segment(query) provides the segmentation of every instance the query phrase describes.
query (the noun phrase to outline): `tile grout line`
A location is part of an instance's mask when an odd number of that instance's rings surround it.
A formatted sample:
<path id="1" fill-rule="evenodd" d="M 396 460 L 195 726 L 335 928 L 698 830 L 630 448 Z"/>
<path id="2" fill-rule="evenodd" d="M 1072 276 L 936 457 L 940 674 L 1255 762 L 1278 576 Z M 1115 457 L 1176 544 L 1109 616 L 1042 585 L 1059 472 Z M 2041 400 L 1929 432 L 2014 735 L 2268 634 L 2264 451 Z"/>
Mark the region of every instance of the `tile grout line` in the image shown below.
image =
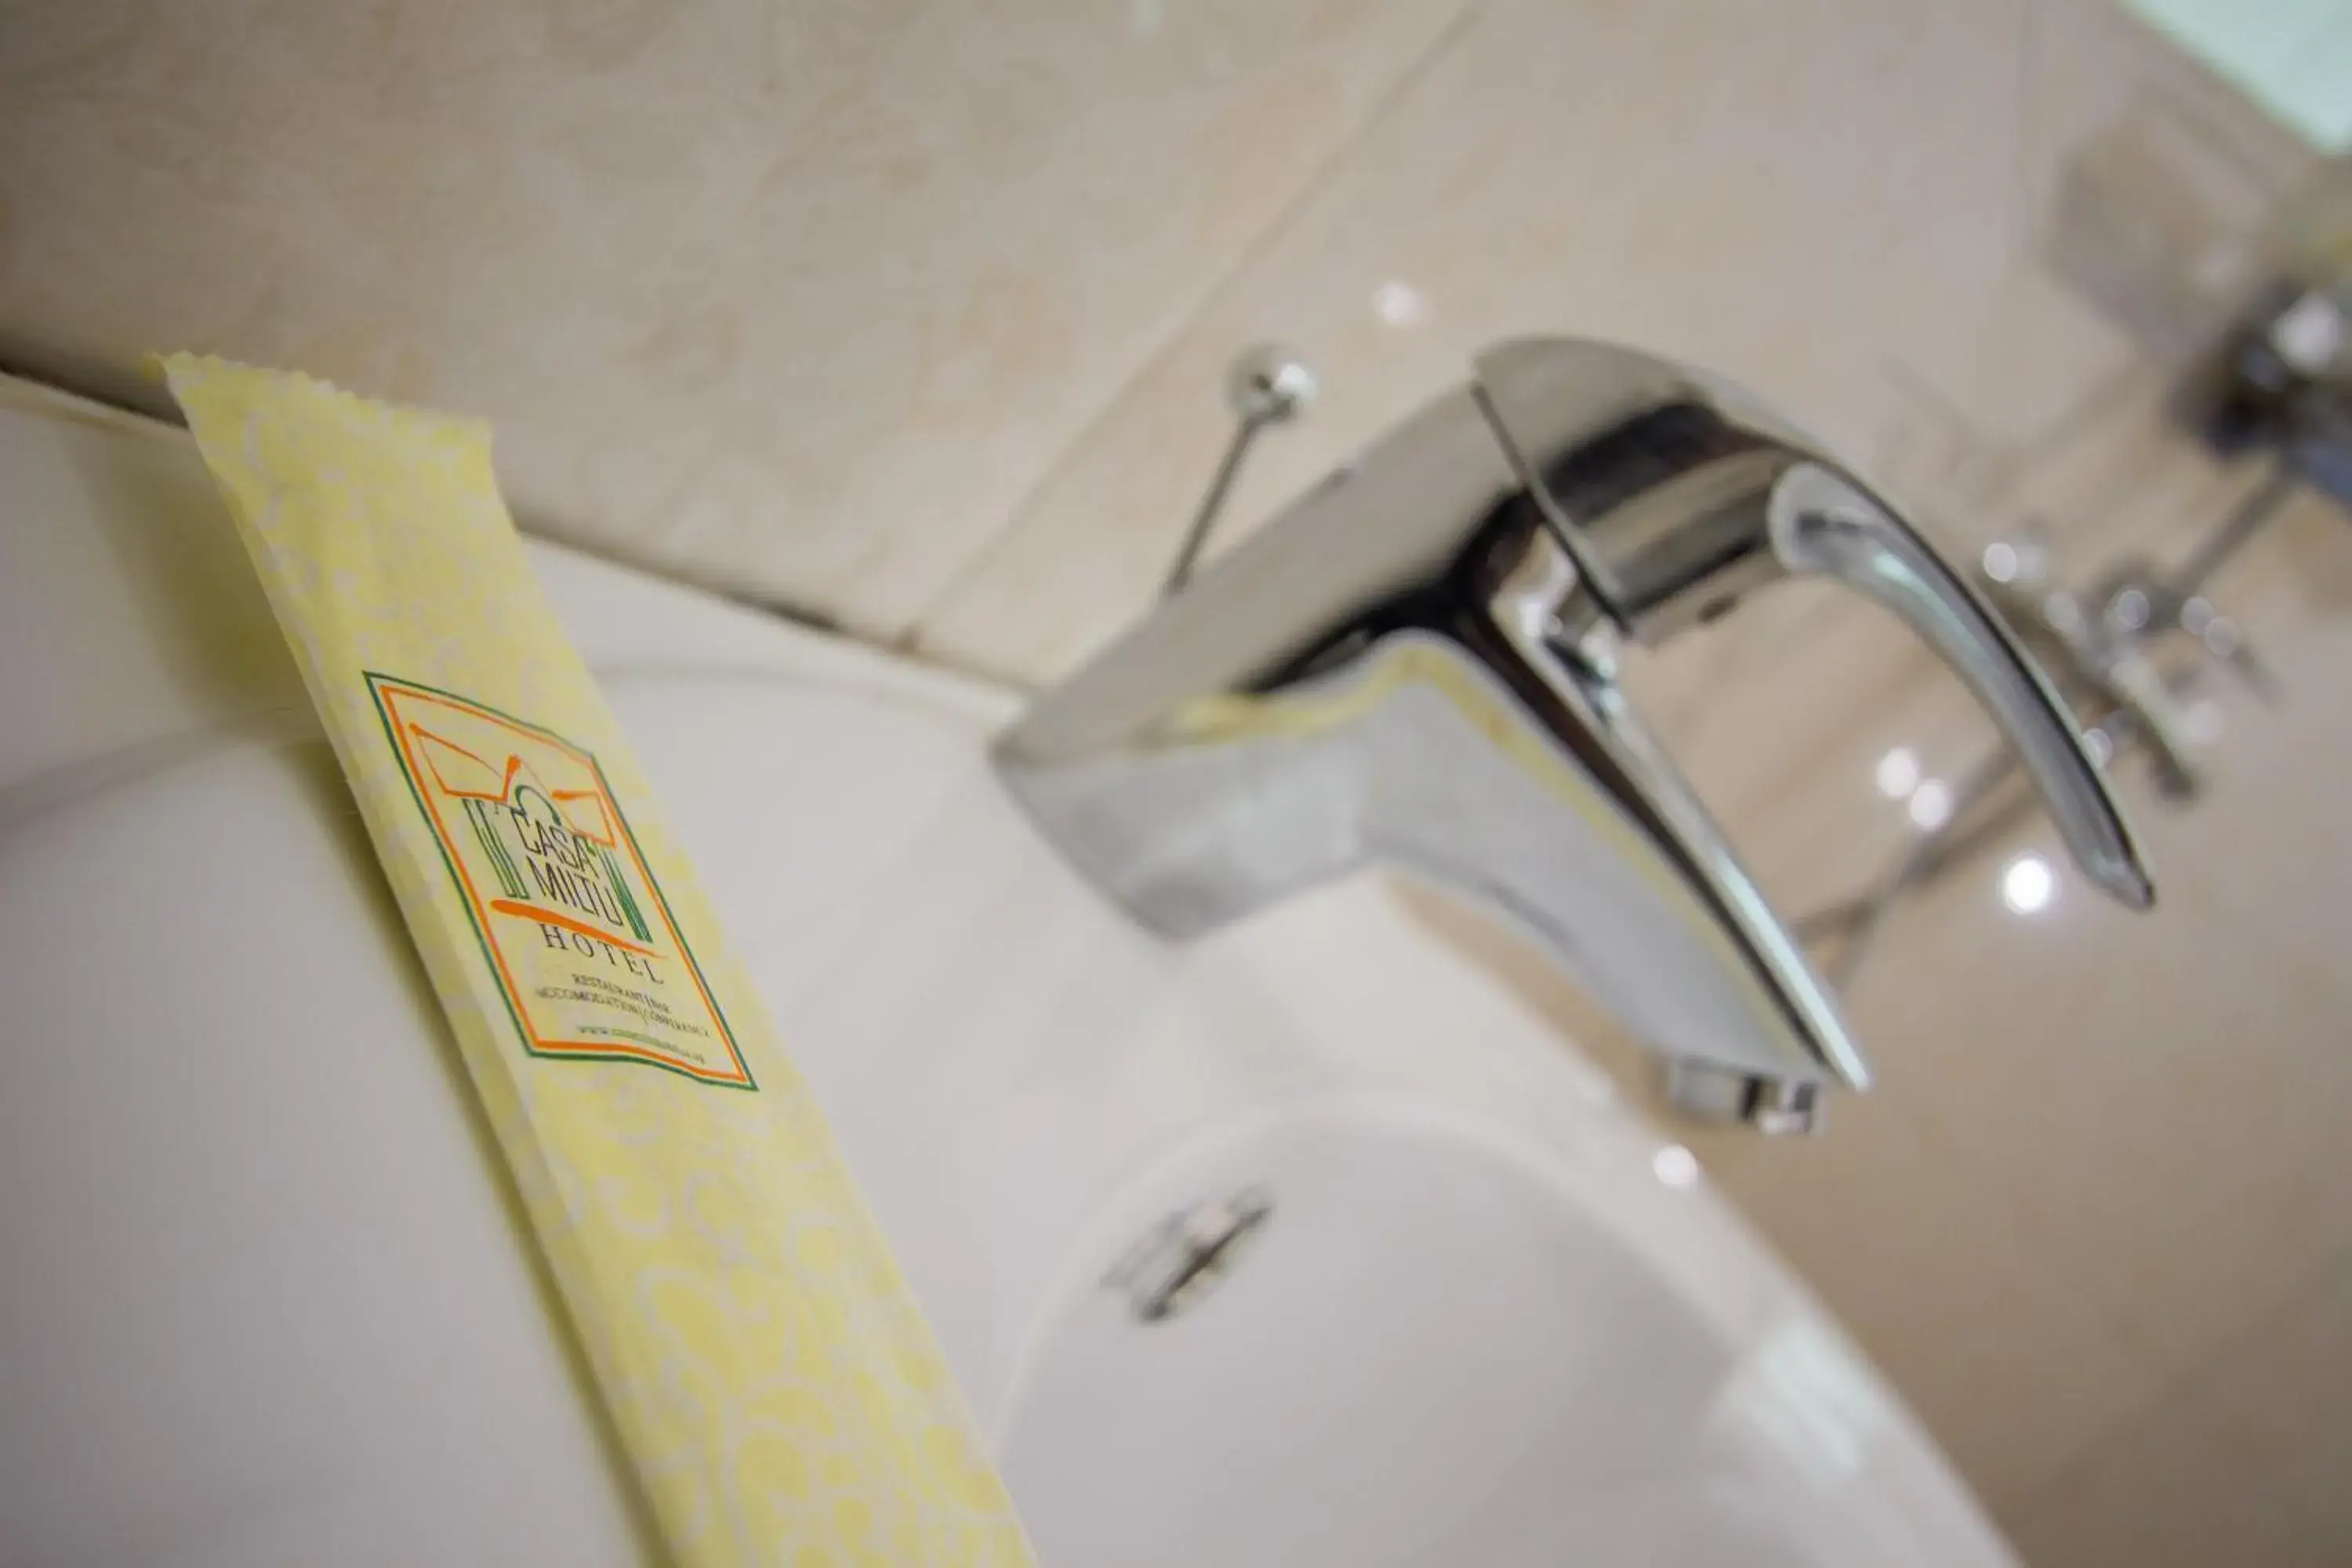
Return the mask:
<path id="1" fill-rule="evenodd" d="M 1007 545 L 1044 494 L 1091 437 L 1105 426 L 1129 395 L 1171 357 L 1192 327 L 1216 309 L 1264 261 L 1408 95 L 1441 60 L 1453 52 L 1493 0 L 1465 0 L 1422 52 L 1384 89 L 1358 125 L 1300 184 L 1297 191 L 1159 341 L 1139 358 L 1133 371 L 1115 386 L 1010 510 L 1002 524 L 978 543 L 898 633 L 876 641 L 895 653 L 919 653 L 929 625 L 957 595 Z M 999 679 L 1008 677 L 965 655 L 941 655 L 934 651 L 930 657 L 947 665 Z M 1182 521 L 1179 497 L 1171 505 L 1171 525 Z"/>

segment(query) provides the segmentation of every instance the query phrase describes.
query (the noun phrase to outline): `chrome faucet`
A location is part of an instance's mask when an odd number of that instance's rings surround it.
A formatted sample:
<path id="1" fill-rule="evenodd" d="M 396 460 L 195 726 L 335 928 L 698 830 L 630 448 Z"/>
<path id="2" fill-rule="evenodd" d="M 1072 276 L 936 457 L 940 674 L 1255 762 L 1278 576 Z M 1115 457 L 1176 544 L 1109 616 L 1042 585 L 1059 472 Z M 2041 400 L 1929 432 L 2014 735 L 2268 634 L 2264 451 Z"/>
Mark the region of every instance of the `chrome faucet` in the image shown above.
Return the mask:
<path id="1" fill-rule="evenodd" d="M 1780 1131 L 1811 1128 L 1824 1087 L 1866 1088 L 1870 1072 L 1831 994 L 1617 682 L 1617 650 L 1718 616 L 1748 590 L 1793 572 L 1838 578 L 1894 611 L 1967 682 L 2013 742 L 2083 870 L 2121 902 L 2146 908 L 2153 890 L 2127 826 L 2068 714 L 2004 625 L 1885 501 L 1812 442 L 1731 387 L 1651 355 L 1587 341 L 1522 339 L 1480 354 L 1471 384 L 1436 400 L 1329 477 L 1036 703 L 996 744 L 1001 774 L 1045 834 L 1082 872 L 1152 931 L 1191 938 L 1370 863 L 1393 866 L 1485 903 L 1523 926 L 1667 1063 L 1677 1101 Z"/>

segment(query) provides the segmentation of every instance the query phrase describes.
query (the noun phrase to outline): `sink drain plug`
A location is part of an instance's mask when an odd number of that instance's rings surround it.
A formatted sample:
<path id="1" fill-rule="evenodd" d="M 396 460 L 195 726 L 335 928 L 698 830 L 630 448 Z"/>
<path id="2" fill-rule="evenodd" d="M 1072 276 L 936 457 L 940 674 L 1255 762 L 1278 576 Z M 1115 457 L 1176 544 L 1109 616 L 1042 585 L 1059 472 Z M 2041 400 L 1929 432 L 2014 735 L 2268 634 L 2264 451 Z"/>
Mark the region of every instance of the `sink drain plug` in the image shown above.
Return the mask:
<path id="1" fill-rule="evenodd" d="M 1239 1259 L 1262 1235 L 1274 1208 L 1271 1195 L 1255 1185 L 1171 1215 L 1127 1251 L 1103 1279 L 1103 1287 L 1124 1293 L 1136 1318 L 1145 1323 L 1164 1321 L 1197 1305 L 1228 1278 Z"/>

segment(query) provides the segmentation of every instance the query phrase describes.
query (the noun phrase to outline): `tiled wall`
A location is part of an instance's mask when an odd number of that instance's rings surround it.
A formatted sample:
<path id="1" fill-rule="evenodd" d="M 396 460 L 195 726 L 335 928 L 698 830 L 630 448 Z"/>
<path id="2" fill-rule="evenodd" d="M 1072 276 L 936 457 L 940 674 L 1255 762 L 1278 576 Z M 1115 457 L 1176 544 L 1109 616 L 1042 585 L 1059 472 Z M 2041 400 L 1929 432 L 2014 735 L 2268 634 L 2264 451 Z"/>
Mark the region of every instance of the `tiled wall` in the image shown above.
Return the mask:
<path id="1" fill-rule="evenodd" d="M 892 635 L 949 583 L 1098 413 L 1352 140 L 1459 13 L 1462 0 L 967 5 L 961 0 L 506 0 L 491 5 L 318 5 L 293 0 L 80 0 L 0 5 L 0 360 L 152 404 L 137 363 L 149 349 L 212 349 L 495 419 L 503 483 L 531 524 L 609 552 Z"/>
<path id="2" fill-rule="evenodd" d="M 1760 7 L 1706 0 L 1169 0 L 971 6 L 950 0 L 509 0 L 489 7 L 314 6 L 278 0 L 95 0 L 0 6 L 0 363 L 154 406 L 140 356 L 173 346 L 221 351 L 493 418 L 509 498 L 541 531 L 1000 672 L 1045 678 L 1144 604 L 1227 432 L 1218 386 L 1225 359 L 1255 336 L 1293 340 L 1324 370 L 1328 396 L 1244 474 L 1227 542 L 1510 332 L 1586 331 L 1679 353 L 1749 381 L 1864 456 L 1883 458 L 1921 397 L 1999 437 L 2036 429 L 2122 353 L 2119 341 L 2041 276 L 2034 242 L 2066 152 L 2150 90 L 2215 94 L 2199 73 L 2100 0 L 1817 0 Z"/>
<path id="3" fill-rule="evenodd" d="M 1136 373 L 971 565 L 918 619 L 918 647 L 1023 676 L 1050 676 L 1116 630 L 1144 605 L 1231 426 L 1216 388 L 1235 347 L 1268 336 L 1297 344 L 1323 373 L 1328 392 L 1310 417 L 1263 442 L 1234 497 L 1224 544 L 1464 372 L 1478 347 L 1517 332 L 1580 332 L 1628 341 L 1698 361 L 1784 403 L 1811 427 L 1875 467 L 1899 467 L 1913 447 L 1964 435 L 1971 447 L 2020 442 L 2051 425 L 2131 357 L 2125 339 L 2052 279 L 2039 255 L 2069 154 L 2089 134 L 2155 99 L 2215 105 L 2251 185 L 2279 179 L 2280 142 L 2179 59 L 2097 0 L 1948 5 L 1836 0 L 1782 6 L 1560 5 L 1551 0 L 1486 0 L 1400 86 L 1381 114 L 1160 352 Z"/>
<path id="4" fill-rule="evenodd" d="M 952 660 L 1034 679 L 1062 671 L 1145 605 L 1228 430 L 1217 387 L 1227 357 L 1262 336 L 1297 342 L 1328 386 L 1308 420 L 1268 438 L 1243 478 L 1220 548 L 1512 332 L 1589 331 L 1684 354 L 1749 382 L 1915 497 L 1960 549 L 2041 511 L 2084 570 L 2123 547 L 2171 548 L 2244 485 L 2161 435 L 2156 374 L 2044 263 L 2056 205 L 2085 139 L 2137 113 L 2181 110 L 2254 208 L 2294 177 L 2289 144 L 2103 1 L 1137 0 L 1119 5 L 519 0 L 493 7 L 94 0 L 0 7 L 0 361 L 138 401 L 146 349 L 212 348 L 495 418 L 504 482 L 533 526 Z M 2352 1560 L 2352 980 L 2337 953 L 2352 909 L 2352 831 L 2335 809 L 2352 752 L 2352 527 L 2316 503 L 2298 510 L 2223 584 L 2286 681 L 2277 711 L 2229 695 L 2210 801 L 2177 819 L 2147 812 L 2166 902 L 2147 921 L 2105 910 L 2077 882 L 2032 924 L 2002 914 L 1982 868 L 1905 909 L 1853 997 L 1885 1082 L 1811 1144 L 1699 1138 L 1707 1163 L 1874 1351 L 2033 1559 L 2043 1565 Z M 1636 668 L 1642 697 L 1774 895 L 1797 909 L 1847 890 L 1910 830 L 1871 784 L 1872 759 L 1898 743 L 1951 774 L 1990 742 L 1960 694 L 1871 612 L 1791 587 Z M 1458 911 L 1433 904 L 1431 922 L 1500 966 L 1604 1056 L 1624 1050 L 1569 989 Z"/>

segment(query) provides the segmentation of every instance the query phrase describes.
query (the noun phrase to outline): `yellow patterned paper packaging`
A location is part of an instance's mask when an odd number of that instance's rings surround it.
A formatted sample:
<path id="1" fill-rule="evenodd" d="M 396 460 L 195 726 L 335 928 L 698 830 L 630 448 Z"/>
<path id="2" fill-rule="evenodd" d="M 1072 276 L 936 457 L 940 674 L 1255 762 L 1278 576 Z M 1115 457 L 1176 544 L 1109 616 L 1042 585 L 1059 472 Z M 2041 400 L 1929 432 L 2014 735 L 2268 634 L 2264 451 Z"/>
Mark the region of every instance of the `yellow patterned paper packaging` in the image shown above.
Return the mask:
<path id="1" fill-rule="evenodd" d="M 938 1349 L 810 1097 L 791 1068 L 590 675 L 541 595 L 495 486 L 486 426 L 365 401 L 309 379 L 179 354 L 164 368 L 267 588 L 464 1055 L 601 1393 L 673 1557 L 685 1563 L 1027 1563 L 1024 1539 Z"/>

